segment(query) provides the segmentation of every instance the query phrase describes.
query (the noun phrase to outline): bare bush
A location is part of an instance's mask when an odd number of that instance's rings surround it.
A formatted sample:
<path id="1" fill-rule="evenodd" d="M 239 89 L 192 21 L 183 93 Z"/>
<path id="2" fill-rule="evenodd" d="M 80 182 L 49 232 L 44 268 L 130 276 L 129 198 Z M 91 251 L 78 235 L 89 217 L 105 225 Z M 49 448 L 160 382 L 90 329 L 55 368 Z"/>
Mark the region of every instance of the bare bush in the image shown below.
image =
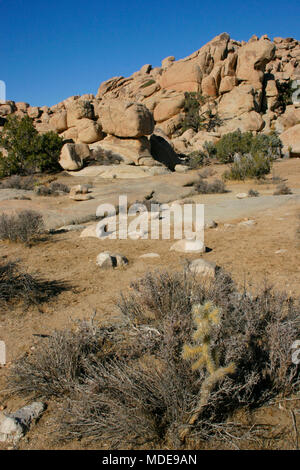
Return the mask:
<path id="1" fill-rule="evenodd" d="M 205 369 L 195 370 L 182 357 L 183 346 L 190 342 L 194 327 L 191 313 L 192 305 L 209 301 L 218 307 L 221 319 L 210 331 L 210 351 L 218 360 L 219 368 L 234 361 L 237 370 L 212 387 L 201 412 L 191 426 L 189 438 L 226 440 L 230 425 L 232 438 L 240 432 L 239 424 L 227 421 L 239 408 L 259 407 L 278 394 L 287 395 L 296 391 L 299 386 L 299 367 L 292 363 L 290 346 L 300 334 L 299 301 L 266 287 L 255 295 L 250 295 L 246 290 L 239 292 L 233 281 L 226 273 L 219 271 L 213 281 L 196 278 L 185 271 L 181 273 L 155 272 L 132 284 L 129 293 L 121 297 L 119 307 L 124 316 L 124 323 L 117 327 L 96 328 L 83 326 L 75 333 L 66 332 L 53 334 L 46 342 L 12 368 L 10 382 L 13 391 L 42 396 L 66 394 L 58 420 L 62 439 L 87 437 L 105 441 L 110 447 L 121 447 L 135 445 L 163 445 L 173 449 L 182 446 L 181 432 L 189 424 L 198 407 L 201 388 L 207 376 Z"/>
<path id="2" fill-rule="evenodd" d="M 226 187 L 223 181 L 221 180 L 216 179 L 211 183 L 209 183 L 205 181 L 200 177 L 198 181 L 194 182 L 194 188 L 197 193 L 202 194 L 224 193 L 228 192 L 227 191 Z"/>
<path id="3" fill-rule="evenodd" d="M 43 218 L 41 214 L 31 210 L 24 210 L 15 215 L 2 214 L 0 217 L 0 240 L 9 240 L 13 242 L 18 242 L 27 243 L 32 241 L 35 239 L 43 232 L 44 228 Z"/>
<path id="4" fill-rule="evenodd" d="M 274 190 L 273 196 L 274 195 L 287 195 L 292 194 L 292 192 L 290 188 L 284 183 L 277 185 L 275 192 Z"/>
<path id="5" fill-rule="evenodd" d="M 0 189 L 15 189 L 30 190 L 34 189 L 34 186 L 36 182 L 36 179 L 32 176 L 28 176 L 22 177 L 18 175 L 13 175 L 6 179 L 0 183 Z"/>
<path id="6" fill-rule="evenodd" d="M 20 270 L 17 262 L 8 262 L 8 263 L 0 265 L 0 306 L 4 307 L 11 302 L 22 302 L 26 305 L 37 304 L 50 300 L 52 297 L 57 295 L 68 288 L 67 284 L 62 282 L 45 280 Z"/>

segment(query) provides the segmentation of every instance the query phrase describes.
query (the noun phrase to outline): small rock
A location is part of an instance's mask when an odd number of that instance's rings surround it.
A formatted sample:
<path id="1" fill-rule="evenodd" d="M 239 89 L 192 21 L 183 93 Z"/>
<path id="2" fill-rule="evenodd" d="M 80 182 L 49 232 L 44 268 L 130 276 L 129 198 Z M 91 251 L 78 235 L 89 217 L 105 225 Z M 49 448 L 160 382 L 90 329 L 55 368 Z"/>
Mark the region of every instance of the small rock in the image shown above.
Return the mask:
<path id="1" fill-rule="evenodd" d="M 275 250 L 275 254 L 282 254 L 287 252 L 289 250 L 285 249 L 280 249 L 276 251 Z"/>
<path id="2" fill-rule="evenodd" d="M 214 277 L 216 272 L 217 267 L 215 263 L 207 261 L 201 258 L 192 261 L 189 265 L 189 271 L 195 274 L 198 274 L 211 277 Z"/>
<path id="3" fill-rule="evenodd" d="M 225 229 L 229 228 L 233 228 L 235 225 L 234 224 L 226 223 L 225 222 L 224 227 Z"/>
<path id="4" fill-rule="evenodd" d="M 170 251 L 173 251 L 185 253 L 204 253 L 206 250 L 204 243 L 200 240 L 195 240 L 183 239 L 176 242 L 171 246 Z"/>
<path id="5" fill-rule="evenodd" d="M 88 226 L 81 232 L 80 237 L 81 238 L 94 237 L 99 238 L 97 234 L 96 227 L 97 229 L 97 224 L 93 224 L 93 225 Z"/>
<path id="6" fill-rule="evenodd" d="M 236 194 L 236 197 L 239 199 L 247 198 L 248 196 L 248 194 L 246 193 L 240 193 Z"/>

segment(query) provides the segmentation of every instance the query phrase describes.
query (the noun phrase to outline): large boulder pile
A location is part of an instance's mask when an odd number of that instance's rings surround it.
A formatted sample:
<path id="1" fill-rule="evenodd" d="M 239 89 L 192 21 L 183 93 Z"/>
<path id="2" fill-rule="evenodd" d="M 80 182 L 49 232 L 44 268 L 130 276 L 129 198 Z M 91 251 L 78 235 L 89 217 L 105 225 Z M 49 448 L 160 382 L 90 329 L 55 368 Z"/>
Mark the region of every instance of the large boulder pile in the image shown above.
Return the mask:
<path id="1" fill-rule="evenodd" d="M 291 155 L 299 155 L 300 137 L 299 131 L 300 111 L 300 101 L 283 101 L 291 82 L 300 78 L 300 42 L 291 38 L 274 38 L 272 42 L 266 35 L 259 38 L 253 35 L 248 42 L 232 40 L 227 33 L 223 33 L 186 58 L 177 60 L 172 56 L 163 59 L 160 67 L 144 66 L 130 77 L 114 77 L 101 84 L 96 95 L 73 96 L 51 107 L 32 107 L 27 103 L 8 101 L 0 106 L 0 130 L 8 115 L 13 114 L 21 117 L 27 115 L 31 117 L 37 130 L 42 133 L 52 130 L 62 136 L 65 142 L 61 160 L 62 167 L 69 170 L 81 168 L 86 158 L 108 159 L 113 157 L 124 164 L 150 166 L 166 165 L 173 170 L 178 162 L 177 153 L 187 153 L 202 149 L 206 141 L 216 142 L 223 134 L 237 130 L 268 133 L 274 130 L 282 135 L 285 150 L 290 151 Z M 187 97 L 192 93 L 201 95 L 200 116 L 206 116 L 203 128 L 182 133 L 181 128 L 186 115 Z M 78 144 L 89 146 L 90 152 L 86 157 L 86 146 L 84 151 Z"/>

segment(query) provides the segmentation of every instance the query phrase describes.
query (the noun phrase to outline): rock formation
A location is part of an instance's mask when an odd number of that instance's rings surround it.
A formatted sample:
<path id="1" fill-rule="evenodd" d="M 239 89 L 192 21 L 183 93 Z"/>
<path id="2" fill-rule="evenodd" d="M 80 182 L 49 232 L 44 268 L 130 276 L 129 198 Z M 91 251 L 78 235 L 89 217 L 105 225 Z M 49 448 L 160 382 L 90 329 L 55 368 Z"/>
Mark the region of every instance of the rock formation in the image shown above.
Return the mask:
<path id="1" fill-rule="evenodd" d="M 300 99 L 291 100 L 291 82 L 300 78 L 300 42 L 291 38 L 274 38 L 272 42 L 266 35 L 260 38 L 253 36 L 247 43 L 233 40 L 224 32 L 186 58 L 176 61 L 172 55 L 162 60 L 161 67 L 152 68 L 148 63 L 130 77 L 114 77 L 101 84 L 96 95 L 73 96 L 51 107 L 32 107 L 27 103 L 8 101 L 0 106 L 0 131 L 8 115 L 29 116 L 34 120 L 34 125 L 40 133 L 52 130 L 60 134 L 66 143 L 62 151 L 61 164 L 64 169 L 73 170 L 81 168 L 85 158 L 95 156 L 99 159 L 113 156 L 123 164 L 150 166 L 166 165 L 173 170 L 179 161 L 177 153 L 186 154 L 201 149 L 206 141 L 216 142 L 223 134 L 237 130 L 268 133 L 275 131 L 283 136 L 284 151 L 294 156 L 300 156 Z M 191 129 L 183 133 L 182 128 L 186 113 L 186 100 L 189 93 L 196 93 L 201 99 L 199 113 L 203 118 L 204 126 L 196 132 Z M 91 149 L 88 156 L 87 145 Z"/>

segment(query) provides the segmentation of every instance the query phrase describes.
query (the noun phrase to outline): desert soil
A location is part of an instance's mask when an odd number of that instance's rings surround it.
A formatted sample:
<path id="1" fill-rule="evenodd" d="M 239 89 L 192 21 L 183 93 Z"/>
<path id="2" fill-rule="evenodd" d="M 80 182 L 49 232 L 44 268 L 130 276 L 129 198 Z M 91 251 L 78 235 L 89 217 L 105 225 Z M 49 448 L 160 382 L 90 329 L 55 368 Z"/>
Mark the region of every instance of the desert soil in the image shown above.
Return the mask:
<path id="1" fill-rule="evenodd" d="M 0 313 L 0 339 L 6 342 L 8 365 L 0 370 L 0 391 L 5 389 L 5 374 L 13 360 L 30 351 L 35 339 L 34 334 L 48 334 L 55 329 L 63 329 L 78 319 L 89 318 L 95 313 L 95 320 L 101 322 L 114 322 L 121 318 L 116 305 L 120 292 L 130 289 L 130 283 L 151 270 L 161 269 L 176 270 L 182 269 L 186 261 L 201 257 L 209 261 L 213 261 L 230 273 L 239 286 L 247 285 L 254 290 L 261 287 L 264 282 L 272 283 L 278 290 L 285 290 L 294 296 L 300 296 L 300 236 L 296 233 L 300 225 L 300 158 L 276 162 L 272 176 L 281 177 L 292 190 L 294 194 L 286 196 L 273 196 L 275 186 L 270 176 L 265 184 L 254 183 L 250 181 L 226 184 L 230 192 L 223 195 L 188 196 L 192 188 L 182 186 L 197 176 L 196 170 L 185 175 L 176 174 L 145 178 L 141 180 L 113 180 L 95 179 L 62 174 L 56 175 L 57 181 L 72 185 L 84 182 L 92 182 L 94 200 L 82 202 L 71 201 L 68 196 L 50 197 L 38 197 L 32 194 L 32 200 L 0 200 L 0 211 L 24 208 L 33 208 L 45 214 L 49 228 L 56 228 L 65 223 L 88 221 L 94 217 L 96 206 L 103 201 L 115 202 L 117 194 L 130 194 L 129 200 L 141 199 L 155 189 L 155 199 L 163 203 L 185 197 L 205 204 L 206 220 L 214 219 L 219 225 L 215 228 L 205 230 L 205 243 L 209 250 L 203 254 L 182 254 L 169 250 L 174 240 L 101 240 L 94 238 L 79 238 L 80 232 L 70 232 L 50 234 L 41 241 L 30 246 L 0 242 L 0 256 L 2 261 L 19 260 L 21 268 L 46 279 L 67 281 L 71 287 L 48 303 L 27 309 L 20 305 L 11 306 Z M 293 423 L 289 408 L 292 401 L 279 408 L 277 403 L 254 413 L 251 419 L 277 426 L 278 437 L 271 435 L 259 444 L 262 448 L 295 448 Z M 56 402 L 49 401 L 47 412 L 20 443 L 19 449 L 76 448 L 98 448 L 87 442 L 56 443 L 48 433 L 51 426 L 48 422 Z M 124 254 L 129 260 L 128 267 L 109 271 L 100 269 L 95 262 L 97 255 L 106 250 Z M 0 405 L 13 411 L 26 403 L 20 398 L 9 398 L 0 392 Z M 258 190 L 260 197 L 237 200 L 236 193 L 247 192 L 250 188 Z M 140 259 L 141 255 L 150 252 L 159 253 L 159 258 Z M 218 177 L 225 169 L 216 165 L 214 174 L 208 181 Z M 254 220 L 256 224 L 249 226 L 238 225 L 246 219 Z M 1 444 L 0 449 L 6 449 L 7 445 Z"/>

